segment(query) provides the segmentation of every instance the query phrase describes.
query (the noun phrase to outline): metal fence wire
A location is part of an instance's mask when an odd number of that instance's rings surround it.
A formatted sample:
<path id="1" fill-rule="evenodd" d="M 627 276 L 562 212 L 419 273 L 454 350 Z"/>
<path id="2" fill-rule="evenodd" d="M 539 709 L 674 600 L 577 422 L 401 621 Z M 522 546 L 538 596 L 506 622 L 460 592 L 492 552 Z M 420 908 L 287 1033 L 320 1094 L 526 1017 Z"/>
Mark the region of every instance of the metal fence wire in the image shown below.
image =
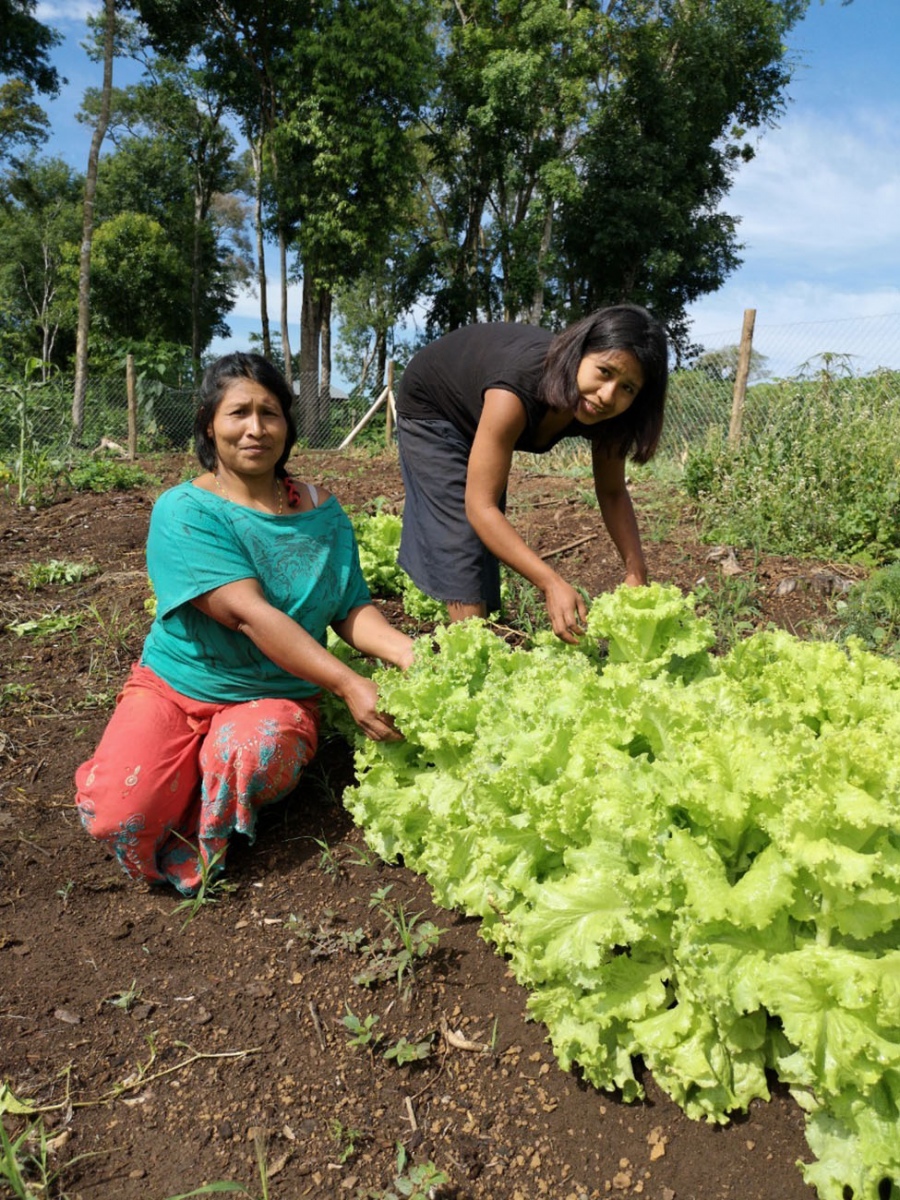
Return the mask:
<path id="1" fill-rule="evenodd" d="M 769 408 L 789 381 L 818 381 L 865 380 L 866 399 L 873 410 L 900 403 L 900 312 L 883 316 L 780 326 L 756 325 L 741 436 L 751 441 L 765 432 Z M 129 426 L 125 365 L 120 374 L 89 380 L 84 407 L 84 421 L 77 448 L 72 442 L 72 380 L 63 378 L 27 385 L 0 378 L 0 459 L 8 468 L 26 453 L 63 458 L 81 450 L 128 447 Z M 727 434 L 731 417 L 740 322 L 733 329 L 692 335 L 701 348 L 689 367 L 672 370 L 661 452 L 678 455 L 718 431 Z M 180 389 L 138 379 L 136 385 L 137 453 L 184 451 L 190 447 L 195 399 L 193 389 Z M 320 450 L 338 449 L 363 420 L 384 389 L 298 396 L 296 411 L 300 446 Z M 385 445 L 385 404 L 357 436 L 370 446 Z"/>

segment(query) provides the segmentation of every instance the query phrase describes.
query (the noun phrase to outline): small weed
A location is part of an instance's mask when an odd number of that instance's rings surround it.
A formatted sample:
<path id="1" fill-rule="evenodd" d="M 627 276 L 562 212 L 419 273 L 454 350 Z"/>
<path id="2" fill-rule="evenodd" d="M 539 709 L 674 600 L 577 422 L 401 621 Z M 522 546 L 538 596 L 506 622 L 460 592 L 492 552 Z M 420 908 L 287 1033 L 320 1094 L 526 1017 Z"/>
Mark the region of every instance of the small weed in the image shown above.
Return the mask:
<path id="1" fill-rule="evenodd" d="M 504 568 L 501 577 L 502 616 L 505 622 L 518 632 L 531 636 L 542 630 L 550 630 L 550 625 L 543 597 L 539 590 L 527 580 Z"/>
<path id="2" fill-rule="evenodd" d="M 45 586 L 70 584 L 79 582 L 97 573 L 98 568 L 94 565 L 53 559 L 46 562 L 32 562 L 18 574 L 18 578 L 31 590 L 37 590 Z"/>
<path id="3" fill-rule="evenodd" d="M 347 1005 L 342 1022 L 348 1032 L 348 1045 L 352 1047 L 366 1047 L 374 1050 L 380 1040 L 381 1035 L 376 1032 L 376 1027 L 380 1022 L 380 1017 L 376 1014 L 370 1014 L 361 1021 Z"/>
<path id="4" fill-rule="evenodd" d="M 117 688 L 97 691 L 87 691 L 81 699 L 73 702 L 71 706 L 71 711 L 94 711 L 100 709 L 110 709 L 116 700 Z"/>
<path id="5" fill-rule="evenodd" d="M 62 903 L 62 907 L 65 911 L 68 905 L 68 902 L 75 885 L 75 880 L 68 880 L 64 886 L 58 889 L 56 893 L 61 899 Z"/>
<path id="6" fill-rule="evenodd" d="M 347 860 L 351 865 L 369 868 L 374 867 L 377 863 L 377 856 L 365 847 L 359 848 L 349 846 L 347 854 Z"/>
<path id="7" fill-rule="evenodd" d="M 854 585 L 846 597 L 835 604 L 835 612 L 839 627 L 839 640 L 844 641 L 851 637 L 860 639 L 867 649 L 894 658 L 900 658 L 900 561 L 875 572 L 867 579 Z"/>
<path id="8" fill-rule="evenodd" d="M 130 645 L 131 639 L 144 632 L 145 623 L 140 616 L 126 613 L 118 603 L 105 615 L 94 603 L 88 608 L 88 616 L 94 621 L 98 628 L 91 640 L 97 647 L 112 653 L 118 662 L 120 653 L 131 655 Z"/>
<path id="9" fill-rule="evenodd" d="M 23 684 L 15 682 L 4 683 L 0 689 L 0 710 L 7 708 L 13 708 L 29 700 L 30 695 L 33 689 L 34 684 Z"/>
<path id="10" fill-rule="evenodd" d="M 370 897 L 369 908 L 376 908 L 389 923 L 397 941 L 388 935 L 382 942 L 383 964 L 396 978 L 398 989 L 408 995 L 413 988 L 417 962 L 436 948 L 442 935 L 446 930 L 439 928 L 430 920 L 422 921 L 423 912 L 408 914 L 402 902 L 390 907 L 386 902 L 390 886 L 377 891 Z"/>
<path id="11" fill-rule="evenodd" d="M 189 1192 L 165 1198 L 168 1200 L 188 1200 L 192 1197 L 226 1193 L 239 1194 L 249 1198 L 247 1200 L 255 1200 L 253 1194 L 247 1186 L 230 1181 L 217 1181 L 200 1187 Z M 269 1189 L 268 1185 L 269 1173 L 265 1139 L 260 1133 L 254 1137 L 255 1150 L 261 1191 L 258 1200 L 269 1200 Z"/>
<path id="12" fill-rule="evenodd" d="M 38 1118 L 14 1137 L 9 1134 L 4 1121 L 0 1118 L 0 1182 L 8 1185 L 13 1200 L 41 1200 L 52 1195 L 63 1195 L 56 1187 L 63 1170 L 73 1167 L 77 1162 L 109 1152 L 105 1151 L 93 1151 L 84 1153 L 68 1161 L 64 1168 L 52 1169 L 50 1160 L 59 1145 L 46 1129 L 42 1119 Z"/>
<path id="13" fill-rule="evenodd" d="M 717 634 L 719 650 L 727 651 L 743 638 L 754 632 L 761 616 L 758 598 L 759 586 L 755 574 L 730 576 L 720 575 L 713 584 L 706 581 L 699 582 L 694 590 L 699 614 L 710 617 Z"/>
<path id="14" fill-rule="evenodd" d="M 402 1066 L 410 1063 L 423 1061 L 431 1055 L 432 1049 L 431 1039 L 414 1042 L 410 1042 L 405 1036 L 401 1036 L 398 1041 L 385 1050 L 383 1056 L 387 1060 L 391 1060 Z"/>
<path id="15" fill-rule="evenodd" d="M 186 911 L 187 915 L 181 927 L 182 932 L 187 927 L 203 907 L 218 903 L 222 895 L 234 891 L 236 886 L 220 876 L 220 864 L 225 855 L 225 847 L 214 855 L 208 862 L 198 853 L 198 859 L 201 881 L 196 893 L 192 896 L 187 897 L 176 905 L 174 912 Z M 195 849 L 187 839 L 181 838 L 191 849 Z"/>
<path id="16" fill-rule="evenodd" d="M 136 1003 L 140 996 L 140 991 L 137 986 L 136 981 L 133 980 L 130 988 L 117 993 L 114 993 L 105 998 L 105 1002 L 126 1012 L 130 1012 Z"/>
<path id="17" fill-rule="evenodd" d="M 410 1165 L 407 1150 L 398 1142 L 395 1172 L 395 1178 L 392 1185 L 386 1190 L 366 1188 L 357 1190 L 356 1200 L 431 1200 L 435 1189 L 450 1182 L 449 1177 L 430 1161 L 423 1163 Z"/>
<path id="18" fill-rule="evenodd" d="M 361 1143 L 367 1139 L 367 1135 L 358 1129 L 345 1125 L 337 1118 L 332 1118 L 329 1123 L 329 1131 L 333 1140 L 337 1143 L 338 1149 L 337 1160 L 339 1164 L 344 1165 L 353 1160 L 357 1154 Z"/>
<path id="19" fill-rule="evenodd" d="M 341 863 L 332 847 L 322 838 L 312 838 L 313 843 L 320 849 L 319 867 L 322 872 L 336 880 L 344 877 L 345 873 Z"/>

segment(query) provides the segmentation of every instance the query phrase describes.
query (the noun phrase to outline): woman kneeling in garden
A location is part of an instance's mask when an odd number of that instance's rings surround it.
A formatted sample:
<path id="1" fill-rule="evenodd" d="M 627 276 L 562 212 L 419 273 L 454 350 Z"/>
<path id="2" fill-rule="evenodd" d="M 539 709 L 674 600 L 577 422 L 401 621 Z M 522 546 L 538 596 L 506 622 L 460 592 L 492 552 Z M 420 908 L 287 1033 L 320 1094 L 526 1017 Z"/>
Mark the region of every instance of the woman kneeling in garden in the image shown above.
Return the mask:
<path id="1" fill-rule="evenodd" d="M 196 893 L 210 867 L 220 871 L 231 832 L 253 836 L 258 809 L 290 793 L 316 750 L 319 720 L 317 695 L 323 688 L 343 699 L 362 732 L 376 741 L 399 738 L 389 715 L 379 712 L 376 687 L 325 649 L 328 626 L 356 650 L 404 668 L 412 661 L 413 640 L 390 625 L 369 599 L 350 522 L 333 494 L 289 478 L 284 467 L 296 439 L 291 389 L 270 362 L 255 354 L 230 354 L 210 365 L 203 378 L 193 433 L 204 475 L 162 493 L 152 511 L 147 547 L 148 568 L 158 613 L 95 754 L 76 771 L 77 805 L 88 833 L 109 845 L 128 876 L 173 884 L 184 894 Z"/>

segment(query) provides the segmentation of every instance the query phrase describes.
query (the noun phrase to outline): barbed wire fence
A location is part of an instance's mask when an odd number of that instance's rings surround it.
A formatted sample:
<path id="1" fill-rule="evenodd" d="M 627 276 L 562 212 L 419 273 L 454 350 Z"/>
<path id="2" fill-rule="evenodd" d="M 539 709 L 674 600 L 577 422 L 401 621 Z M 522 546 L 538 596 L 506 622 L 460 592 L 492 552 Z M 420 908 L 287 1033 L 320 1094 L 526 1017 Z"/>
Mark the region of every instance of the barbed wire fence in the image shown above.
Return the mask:
<path id="1" fill-rule="evenodd" d="M 25 453 L 64 460 L 84 451 L 149 454 L 190 448 L 195 400 L 193 389 L 169 387 L 156 381 L 135 380 L 130 405 L 124 365 L 120 374 L 89 379 L 81 432 L 76 444 L 72 431 L 72 380 L 59 377 L 40 384 L 16 383 L 0 377 L 0 461 L 10 471 Z M 900 404 L 900 314 L 777 326 L 754 325 L 742 436 L 751 439 L 765 429 L 767 405 L 772 402 L 773 386 L 792 381 L 864 379 L 867 401 L 874 407 Z M 680 455 L 718 430 L 726 436 L 731 425 L 742 328 L 739 320 L 733 328 L 692 335 L 702 349 L 689 365 L 672 371 L 661 453 Z M 297 417 L 301 448 L 335 450 L 361 441 L 373 448 L 392 444 L 391 379 L 375 390 L 298 396 Z"/>

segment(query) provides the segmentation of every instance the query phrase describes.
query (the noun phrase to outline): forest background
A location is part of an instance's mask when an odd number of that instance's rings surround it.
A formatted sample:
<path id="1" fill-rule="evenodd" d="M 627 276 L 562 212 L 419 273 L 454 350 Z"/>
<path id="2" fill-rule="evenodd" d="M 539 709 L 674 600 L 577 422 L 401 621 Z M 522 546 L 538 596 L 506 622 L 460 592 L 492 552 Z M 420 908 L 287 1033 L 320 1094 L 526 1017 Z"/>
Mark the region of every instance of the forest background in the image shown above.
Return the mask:
<path id="1" fill-rule="evenodd" d="M 689 4 L 332 4 L 311 9 L 288 0 L 206 6 L 183 1 L 100 5 L 92 29 L 99 87 L 85 93 L 80 114 L 97 143 L 94 184 L 60 159 L 37 154 L 48 127 L 39 102 L 60 83 L 48 62 L 56 34 L 34 18 L 34 0 L 5 0 L 11 30 L 3 102 L 4 200 L 0 237 L 6 249 L 0 284 L 0 355 L 13 374 L 32 356 L 64 372 L 120 370 L 125 351 L 137 355 L 139 373 L 189 385 L 240 288 L 255 277 L 261 306 L 259 342 L 298 379 L 310 432 L 327 417 L 333 361 L 344 376 L 379 388 L 388 356 L 403 361 L 410 313 L 428 338 L 469 320 L 520 319 L 559 325 L 600 304 L 627 298 L 649 304 L 667 322 L 681 363 L 692 359 L 686 306 L 719 288 L 740 261 L 737 219 L 720 211 L 737 171 L 782 112 L 796 62 L 784 38 L 808 10 L 806 0 Z M 273 321 L 266 308 L 266 239 L 276 246 L 283 301 Z M 300 277 L 303 291 L 300 346 L 290 346 L 286 288 Z M 144 72 L 137 84 L 116 87 L 117 73 L 135 79 L 135 61 Z"/>

